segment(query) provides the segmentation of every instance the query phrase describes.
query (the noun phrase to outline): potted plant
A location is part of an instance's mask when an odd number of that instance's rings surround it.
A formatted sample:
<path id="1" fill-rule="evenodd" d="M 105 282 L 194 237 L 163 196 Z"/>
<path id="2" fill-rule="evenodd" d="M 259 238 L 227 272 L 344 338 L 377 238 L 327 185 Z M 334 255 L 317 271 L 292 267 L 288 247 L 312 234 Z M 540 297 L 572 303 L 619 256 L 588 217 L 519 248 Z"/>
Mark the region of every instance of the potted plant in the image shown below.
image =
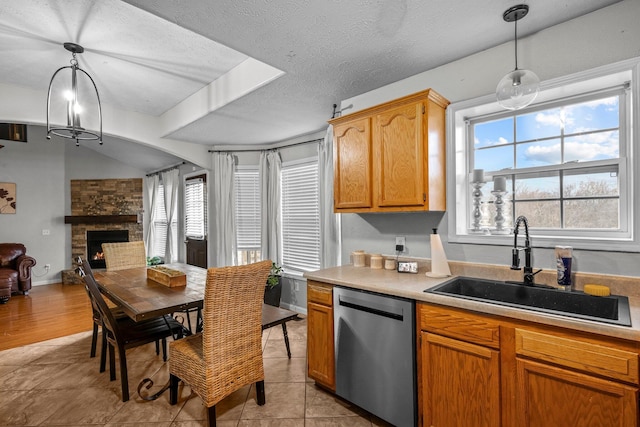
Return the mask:
<path id="1" fill-rule="evenodd" d="M 279 307 L 280 303 L 282 288 L 282 272 L 283 270 L 281 266 L 273 262 L 270 273 L 265 286 L 264 303 L 274 306 Z"/>

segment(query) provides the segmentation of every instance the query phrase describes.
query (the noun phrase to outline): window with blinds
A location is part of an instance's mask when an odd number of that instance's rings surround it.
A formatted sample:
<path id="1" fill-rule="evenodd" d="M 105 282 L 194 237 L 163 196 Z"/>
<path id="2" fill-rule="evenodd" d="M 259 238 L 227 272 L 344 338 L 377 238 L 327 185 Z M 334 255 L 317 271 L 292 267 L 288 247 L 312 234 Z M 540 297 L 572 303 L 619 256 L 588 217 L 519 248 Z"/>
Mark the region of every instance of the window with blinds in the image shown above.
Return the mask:
<path id="1" fill-rule="evenodd" d="M 185 212 L 185 237 L 195 239 L 204 239 L 207 234 L 207 198 L 206 175 L 200 175 L 186 178 L 185 183 L 185 202 L 184 206 Z"/>
<path id="2" fill-rule="evenodd" d="M 154 240 L 154 244 L 147 255 L 151 257 L 157 256 L 163 258 L 165 257 L 168 231 L 168 219 L 166 213 L 164 202 L 164 187 L 161 183 L 158 188 L 158 192 L 155 199 L 158 201 L 155 206 L 155 219 L 153 224 Z M 177 221 L 173 221 L 171 226 L 175 234 L 177 232 Z"/>
<path id="3" fill-rule="evenodd" d="M 238 167 L 235 172 L 236 206 L 236 231 L 237 257 L 239 265 L 244 265 L 259 261 L 261 256 L 260 246 L 261 246 L 259 174 L 257 167 Z"/>
<path id="4" fill-rule="evenodd" d="M 310 271 L 320 269 L 320 219 L 319 198 L 318 165 L 317 159 L 283 164 L 281 178 L 282 194 L 281 192 L 282 220 L 283 265 L 289 270 Z"/>

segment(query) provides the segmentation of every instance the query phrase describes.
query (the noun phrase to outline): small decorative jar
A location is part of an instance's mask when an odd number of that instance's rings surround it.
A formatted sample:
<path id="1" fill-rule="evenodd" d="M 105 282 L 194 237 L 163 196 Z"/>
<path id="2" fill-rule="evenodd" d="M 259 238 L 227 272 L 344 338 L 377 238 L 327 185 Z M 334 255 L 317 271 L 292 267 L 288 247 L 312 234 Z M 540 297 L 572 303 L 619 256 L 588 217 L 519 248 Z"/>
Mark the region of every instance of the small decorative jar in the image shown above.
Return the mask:
<path id="1" fill-rule="evenodd" d="M 354 267 L 364 267 L 365 265 L 365 254 L 364 250 L 359 250 L 351 253 L 352 263 Z"/>
<path id="2" fill-rule="evenodd" d="M 372 254 L 370 258 L 370 267 L 373 269 L 382 269 L 383 267 L 383 257 L 379 254 Z"/>
<path id="3" fill-rule="evenodd" d="M 386 260 L 385 258 L 384 268 L 387 270 L 395 270 L 396 268 L 396 263 L 395 259 L 391 258 L 387 258 Z"/>

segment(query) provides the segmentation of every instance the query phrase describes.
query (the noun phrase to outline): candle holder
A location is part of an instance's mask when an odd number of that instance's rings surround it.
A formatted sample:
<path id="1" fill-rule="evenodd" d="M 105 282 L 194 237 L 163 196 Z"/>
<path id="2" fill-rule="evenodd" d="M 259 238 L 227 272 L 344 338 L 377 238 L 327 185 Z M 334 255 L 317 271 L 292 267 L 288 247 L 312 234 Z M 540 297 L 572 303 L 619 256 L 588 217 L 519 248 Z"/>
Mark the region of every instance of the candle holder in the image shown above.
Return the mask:
<path id="1" fill-rule="evenodd" d="M 503 235 L 510 234 L 511 230 L 509 228 L 505 228 L 504 223 L 505 223 L 504 210 L 504 203 L 503 198 L 507 193 L 507 191 L 494 190 L 490 192 L 495 196 L 494 206 L 495 205 L 496 214 L 494 218 L 495 224 L 495 228 L 492 232 L 492 234 Z"/>
<path id="2" fill-rule="evenodd" d="M 485 183 L 486 182 L 472 182 L 471 184 L 473 187 L 472 196 L 473 200 L 472 219 L 472 227 L 469 231 L 472 233 L 484 233 L 484 231 L 481 227 L 481 222 L 483 214 L 481 210 L 481 201 L 483 194 L 481 190 Z"/>

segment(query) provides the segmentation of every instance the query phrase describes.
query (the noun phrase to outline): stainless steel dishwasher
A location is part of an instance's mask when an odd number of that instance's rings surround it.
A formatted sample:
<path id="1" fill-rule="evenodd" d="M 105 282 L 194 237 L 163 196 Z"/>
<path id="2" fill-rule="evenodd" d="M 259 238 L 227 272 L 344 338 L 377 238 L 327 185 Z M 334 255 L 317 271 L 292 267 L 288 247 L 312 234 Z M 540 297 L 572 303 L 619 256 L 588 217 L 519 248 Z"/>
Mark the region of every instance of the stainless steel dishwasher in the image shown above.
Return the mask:
<path id="1" fill-rule="evenodd" d="M 336 394 L 397 427 L 413 426 L 417 425 L 416 361 L 415 340 L 415 302 L 412 300 L 336 286 L 333 291 L 336 364 Z"/>

